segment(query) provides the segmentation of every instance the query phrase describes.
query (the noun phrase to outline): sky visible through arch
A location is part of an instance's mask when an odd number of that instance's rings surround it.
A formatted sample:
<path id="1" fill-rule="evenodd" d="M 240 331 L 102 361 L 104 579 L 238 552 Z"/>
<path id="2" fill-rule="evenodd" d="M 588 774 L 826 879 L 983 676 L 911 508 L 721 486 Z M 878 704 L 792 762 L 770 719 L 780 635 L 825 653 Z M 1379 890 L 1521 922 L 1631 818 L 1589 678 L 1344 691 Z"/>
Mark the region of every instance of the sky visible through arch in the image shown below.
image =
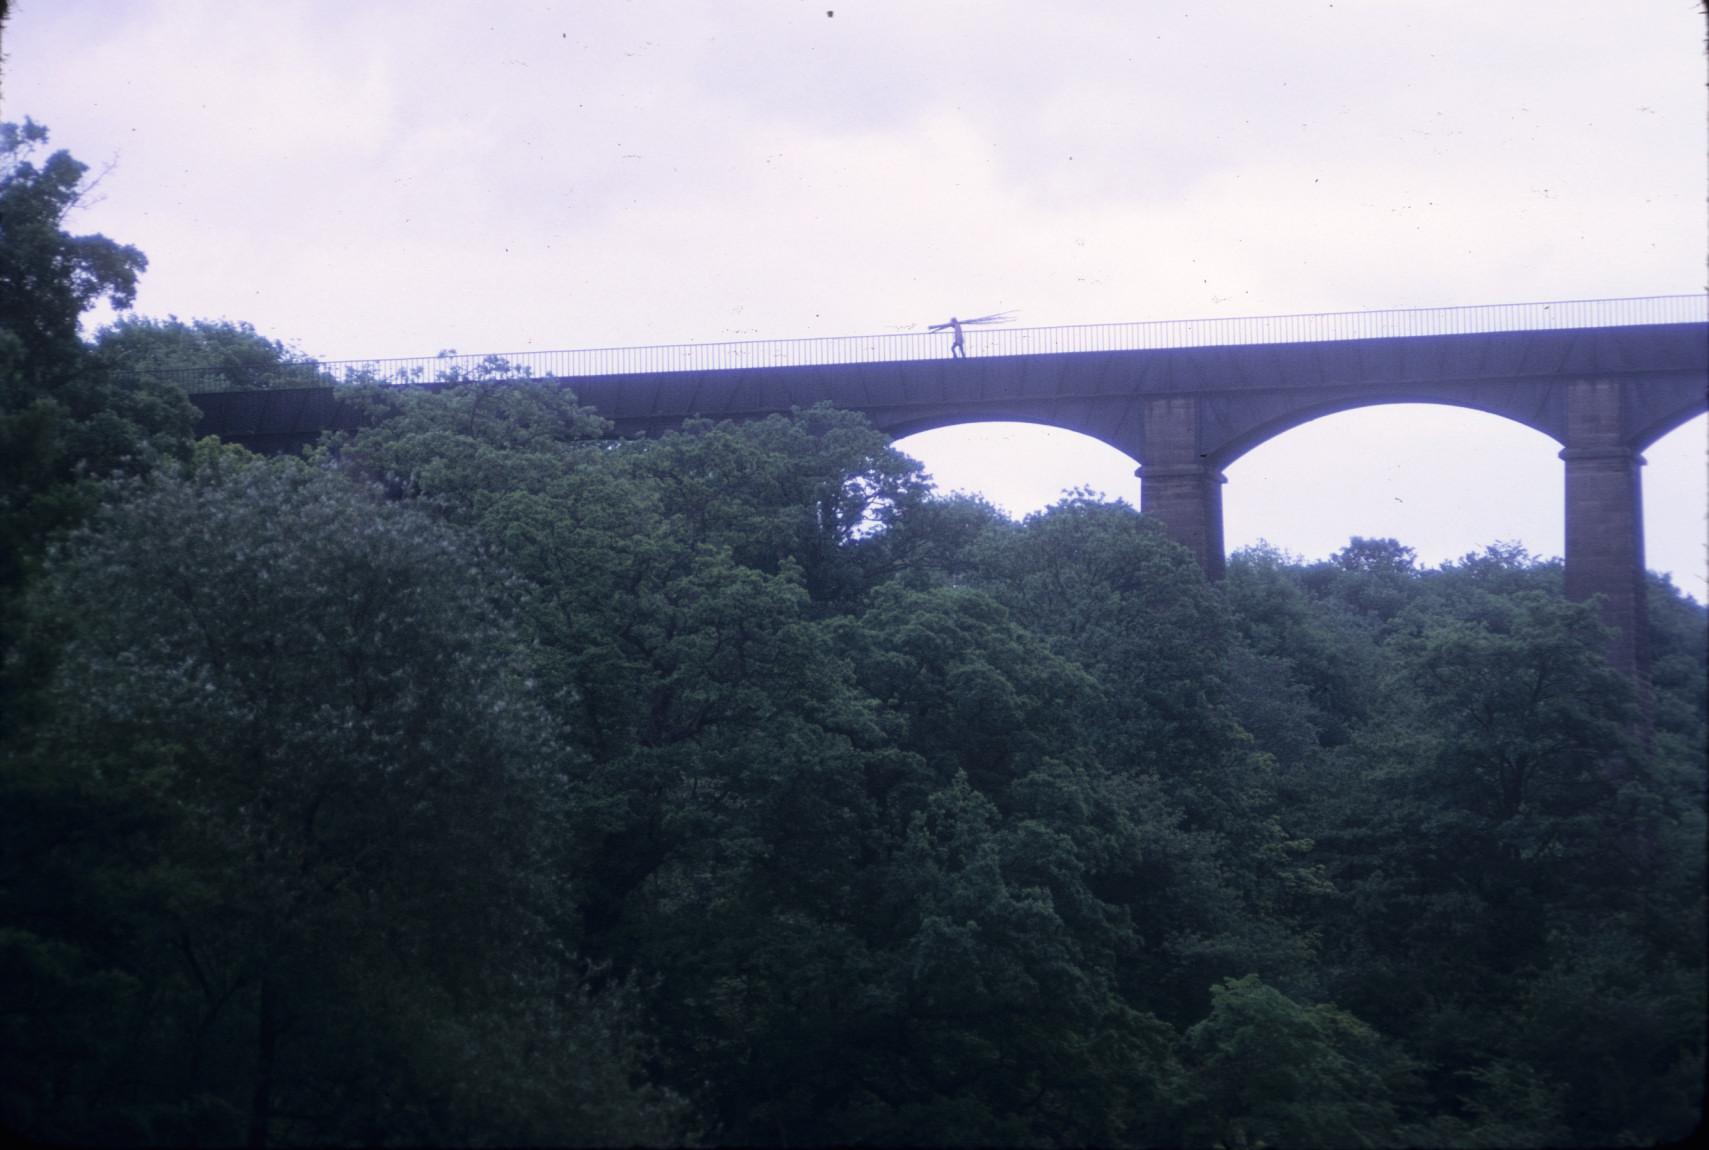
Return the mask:
<path id="1" fill-rule="evenodd" d="M 1306 559 L 1327 557 L 1355 535 L 1398 538 L 1416 550 L 1422 563 L 1435 565 L 1499 541 L 1517 541 L 1539 557 L 1558 556 L 1563 548 L 1564 475 L 1555 441 L 1531 429 L 1485 414 L 1452 407 L 1396 404 L 1327 416 L 1292 430 L 1241 457 L 1225 471 L 1224 504 L 1226 544 L 1230 550 L 1267 543 Z M 1017 517 L 1044 508 L 1074 484 L 1139 505 L 1133 462 L 1113 448 L 1078 433 L 1009 423 L 940 429 L 904 439 L 899 446 L 925 461 L 942 488 L 981 494 Z M 1705 426 L 1700 417 L 1647 450 L 1644 473 L 1650 568 L 1668 572 L 1678 587 L 1704 602 Z"/>
<path id="2" fill-rule="evenodd" d="M 143 315 L 238 319 L 324 359 L 916 331 L 948 317 L 1012 309 L 1026 326 L 1671 294 L 1704 289 L 1704 21 L 1695 0 L 1296 0 L 1181 3 L 729 0 L 509 4 L 16 0 L 4 37 L 3 117 L 33 116 L 84 161 L 116 164 L 72 226 L 139 245 L 152 261 L 137 301 Z M 1294 430 L 1234 464 L 1225 493 L 1230 547 L 1262 538 L 1311 558 L 1357 534 L 1396 535 L 1433 562 L 1507 538 L 1545 555 L 1560 551 L 1560 465 L 1546 439 L 1460 411 L 1406 407 L 1351 412 Z M 1136 499 L 1131 463 L 1076 445 L 1056 472 L 1050 434 L 1001 429 L 944 431 L 906 443 L 948 487 L 974 487 L 1021 513 L 1076 482 Z M 1706 420 L 1699 418 L 1650 449 L 1645 477 L 1649 561 L 1703 600 Z"/>

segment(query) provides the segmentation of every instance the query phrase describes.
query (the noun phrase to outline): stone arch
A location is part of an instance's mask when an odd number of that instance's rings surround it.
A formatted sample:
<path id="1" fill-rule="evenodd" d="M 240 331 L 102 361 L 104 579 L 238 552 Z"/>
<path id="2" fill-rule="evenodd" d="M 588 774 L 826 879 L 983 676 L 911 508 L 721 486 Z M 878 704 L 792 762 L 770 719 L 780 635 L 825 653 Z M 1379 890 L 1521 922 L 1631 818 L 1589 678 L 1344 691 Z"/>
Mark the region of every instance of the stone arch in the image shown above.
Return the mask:
<path id="1" fill-rule="evenodd" d="M 914 412 L 893 420 L 874 415 L 874 424 L 896 441 L 933 431 L 993 424 L 1019 424 L 1077 435 L 1094 440 L 1127 458 L 1130 468 L 1138 465 L 1139 461 L 1132 448 L 1132 443 L 1106 429 L 1080 421 L 1051 417 L 1023 410 L 946 411 L 922 417 Z"/>
<path id="2" fill-rule="evenodd" d="M 1088 487 L 1138 506 L 1140 489 L 1135 477 L 1136 462 L 1129 453 L 1081 430 L 1036 420 L 980 420 L 940 424 L 893 440 L 897 448 L 922 462 L 943 491 L 974 490 L 1014 515 L 1022 515 L 1055 503 L 1066 489 Z M 1020 442 L 1006 442 L 1012 436 Z"/>
<path id="3" fill-rule="evenodd" d="M 1709 394 L 1705 394 L 1701 379 L 1691 381 L 1686 389 L 1668 388 L 1673 394 L 1664 399 L 1659 396 L 1653 398 L 1648 410 L 1638 411 L 1636 420 L 1637 426 L 1630 437 L 1634 450 L 1642 451 L 1696 417 L 1709 411 Z"/>
<path id="4" fill-rule="evenodd" d="M 1487 388 L 1413 388 L 1375 393 L 1350 393 L 1344 388 L 1329 394 L 1288 396 L 1289 402 L 1258 405 L 1219 428 L 1213 424 L 1205 429 L 1217 438 L 1202 447 L 1204 458 L 1219 470 L 1231 465 L 1252 450 L 1292 430 L 1328 416 L 1377 407 L 1418 404 L 1466 410 L 1512 422 L 1549 437 L 1558 444 L 1565 444 L 1565 430 L 1560 401 L 1536 385 L 1523 386 L 1523 397 L 1512 394 L 1519 389 L 1510 384 L 1507 395 L 1490 395 Z"/>
<path id="5" fill-rule="evenodd" d="M 1561 511 L 1564 487 L 1557 440 L 1515 420 L 1488 418 L 1489 412 L 1459 404 L 1401 402 L 1343 407 L 1287 427 L 1229 462 L 1224 497 L 1228 546 L 1233 550 L 1262 538 L 1307 555 L 1329 554 L 1354 534 L 1397 537 L 1432 564 L 1499 541 L 1521 539 L 1533 553 L 1560 556 L 1564 545 Z"/>
<path id="6" fill-rule="evenodd" d="M 1644 445 L 1643 453 L 1646 463 L 1641 472 L 1645 507 L 1645 563 L 1650 569 L 1674 572 L 1678 587 L 1703 602 L 1709 602 L 1709 496 L 1704 483 L 1705 454 L 1709 447 L 1709 415 L 1701 411 Z"/>

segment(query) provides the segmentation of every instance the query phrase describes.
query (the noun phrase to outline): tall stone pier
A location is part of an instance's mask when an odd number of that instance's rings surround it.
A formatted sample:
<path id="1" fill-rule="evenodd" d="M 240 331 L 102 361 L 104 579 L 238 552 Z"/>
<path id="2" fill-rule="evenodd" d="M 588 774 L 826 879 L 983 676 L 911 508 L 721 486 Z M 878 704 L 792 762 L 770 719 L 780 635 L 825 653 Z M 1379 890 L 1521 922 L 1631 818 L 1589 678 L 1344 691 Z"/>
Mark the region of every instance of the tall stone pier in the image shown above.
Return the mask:
<path id="1" fill-rule="evenodd" d="M 1580 601 L 1600 597 L 1600 617 L 1615 632 L 1608 657 L 1615 667 L 1635 678 L 1642 696 L 1647 693 L 1649 655 L 1641 480 L 1642 455 L 1623 436 L 1623 399 L 1626 389 L 1611 379 L 1580 379 L 1567 384 L 1565 448 L 1559 453 L 1565 465 L 1565 580 L 1567 597 Z"/>
<path id="2" fill-rule="evenodd" d="M 1147 400 L 1145 405 L 1143 461 L 1136 474 L 1141 480 L 1141 511 L 1163 521 L 1171 537 L 1191 551 L 1210 578 L 1221 579 L 1226 568 L 1221 489 L 1227 478 L 1199 452 L 1199 406 L 1196 396 L 1167 396 Z"/>

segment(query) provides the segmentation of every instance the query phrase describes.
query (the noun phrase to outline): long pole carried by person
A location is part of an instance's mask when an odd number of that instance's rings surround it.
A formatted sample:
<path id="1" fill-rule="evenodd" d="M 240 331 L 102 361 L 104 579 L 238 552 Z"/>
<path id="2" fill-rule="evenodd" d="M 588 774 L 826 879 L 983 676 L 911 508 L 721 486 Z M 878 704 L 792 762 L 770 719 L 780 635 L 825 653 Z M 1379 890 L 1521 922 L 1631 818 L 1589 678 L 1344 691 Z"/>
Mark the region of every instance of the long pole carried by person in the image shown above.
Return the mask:
<path id="1" fill-rule="evenodd" d="M 963 328 L 967 326 L 999 324 L 1011 322 L 1013 312 L 999 312 L 964 320 L 952 316 L 947 322 L 929 325 L 928 330 L 933 332 L 947 330 L 952 331 L 951 358 L 966 358 L 966 352 Z"/>

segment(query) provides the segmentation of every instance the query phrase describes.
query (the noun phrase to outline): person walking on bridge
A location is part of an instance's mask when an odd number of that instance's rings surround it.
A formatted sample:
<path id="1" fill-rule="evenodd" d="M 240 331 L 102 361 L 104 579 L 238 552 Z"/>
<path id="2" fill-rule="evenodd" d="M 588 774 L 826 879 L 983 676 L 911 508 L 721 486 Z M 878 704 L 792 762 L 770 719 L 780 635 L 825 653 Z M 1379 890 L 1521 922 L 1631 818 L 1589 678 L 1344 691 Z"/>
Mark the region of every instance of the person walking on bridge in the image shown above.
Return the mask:
<path id="1" fill-rule="evenodd" d="M 964 326 L 975 325 L 1006 324 L 1011 320 L 1013 312 L 999 312 L 963 320 L 953 315 L 947 323 L 929 325 L 928 331 L 950 330 L 952 335 L 951 357 L 956 358 L 967 358 L 963 331 Z"/>
<path id="2" fill-rule="evenodd" d="M 962 324 L 954 315 L 947 323 L 932 325 L 928 329 L 932 331 L 951 330 L 953 335 L 951 350 L 951 357 L 966 358 Z"/>

